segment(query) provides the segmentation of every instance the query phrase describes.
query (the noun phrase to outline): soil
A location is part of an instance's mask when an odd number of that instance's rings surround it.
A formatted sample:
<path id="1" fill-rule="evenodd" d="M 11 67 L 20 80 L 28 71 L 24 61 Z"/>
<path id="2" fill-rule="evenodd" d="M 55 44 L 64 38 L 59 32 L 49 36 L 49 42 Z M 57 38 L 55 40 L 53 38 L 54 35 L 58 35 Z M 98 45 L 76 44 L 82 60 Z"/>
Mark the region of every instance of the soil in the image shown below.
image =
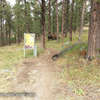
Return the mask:
<path id="1" fill-rule="evenodd" d="M 14 81 L 13 80 L 13 85 L 11 90 L 15 92 L 13 93 L 26 93 L 30 95 L 26 97 L 25 96 L 22 98 L 17 97 L 13 100 L 57 100 L 57 93 L 59 85 L 59 83 L 58 79 L 57 74 L 56 72 L 58 67 L 57 66 L 55 63 L 56 62 L 53 62 L 51 58 L 57 51 L 50 49 L 49 50 L 47 49 L 43 54 L 36 58 L 30 59 L 25 59 L 25 60 L 17 69 L 16 77 Z M 32 97 L 30 96 L 31 94 L 32 96 Z"/>

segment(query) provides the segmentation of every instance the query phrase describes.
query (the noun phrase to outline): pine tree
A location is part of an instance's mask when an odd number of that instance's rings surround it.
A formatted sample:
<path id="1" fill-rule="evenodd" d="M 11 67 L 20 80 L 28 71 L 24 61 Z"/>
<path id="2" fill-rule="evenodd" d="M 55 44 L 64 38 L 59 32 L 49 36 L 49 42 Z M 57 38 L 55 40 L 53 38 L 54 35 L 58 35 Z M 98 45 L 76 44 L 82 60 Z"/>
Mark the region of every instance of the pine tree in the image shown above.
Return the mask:
<path id="1" fill-rule="evenodd" d="M 90 26 L 88 40 L 88 57 L 93 57 L 98 56 L 99 53 L 100 55 L 100 28 L 99 30 L 100 26 L 100 2 L 96 1 L 97 0 L 92 0 L 91 3 L 91 15 Z"/>

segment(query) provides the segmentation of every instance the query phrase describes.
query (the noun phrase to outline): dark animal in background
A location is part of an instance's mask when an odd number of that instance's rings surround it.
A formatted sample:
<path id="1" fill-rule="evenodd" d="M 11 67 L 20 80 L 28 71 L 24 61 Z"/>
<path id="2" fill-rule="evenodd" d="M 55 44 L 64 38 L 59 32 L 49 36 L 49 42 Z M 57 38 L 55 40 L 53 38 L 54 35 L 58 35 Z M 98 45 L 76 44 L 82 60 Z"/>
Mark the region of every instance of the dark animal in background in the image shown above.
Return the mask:
<path id="1" fill-rule="evenodd" d="M 57 40 L 57 35 L 55 34 L 48 34 L 48 40 Z"/>

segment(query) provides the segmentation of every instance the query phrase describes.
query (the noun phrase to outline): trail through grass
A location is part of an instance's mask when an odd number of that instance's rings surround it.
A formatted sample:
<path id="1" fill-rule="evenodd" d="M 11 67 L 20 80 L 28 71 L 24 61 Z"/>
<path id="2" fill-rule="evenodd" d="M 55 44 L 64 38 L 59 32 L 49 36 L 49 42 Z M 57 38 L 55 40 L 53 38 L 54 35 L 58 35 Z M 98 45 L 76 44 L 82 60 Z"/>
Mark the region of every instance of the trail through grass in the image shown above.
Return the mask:
<path id="1" fill-rule="evenodd" d="M 60 81 L 62 86 L 59 91 L 63 91 L 62 95 L 63 96 L 56 100 L 68 100 L 65 98 L 69 98 L 69 100 L 73 99 L 74 100 L 93 100 L 91 99 L 80 99 L 78 98 L 84 97 L 88 97 L 88 95 L 92 98 L 93 95 L 93 99 L 97 95 L 99 95 L 95 93 L 99 91 L 100 87 L 100 61 L 94 60 L 90 62 L 85 59 L 83 58 L 85 57 L 80 56 L 80 51 L 85 49 L 86 51 L 88 46 L 87 43 L 88 39 L 87 30 L 83 31 L 85 32 L 82 36 L 82 41 L 86 43 L 82 45 L 77 45 L 72 49 L 68 52 L 67 52 L 61 57 L 56 61 L 55 60 L 55 65 L 58 69 L 57 74 L 60 78 L 59 82 Z M 34 52 L 32 51 L 27 51 L 27 57 L 25 58 L 24 59 L 23 44 L 19 44 L 21 45 L 14 45 L 10 46 L 0 47 L 0 91 L 5 91 L 9 90 L 8 88 L 11 84 L 11 80 L 12 80 L 17 67 L 19 67 L 20 63 L 21 63 L 26 60 L 30 61 L 29 60 L 29 58 L 33 58 L 31 60 L 33 61 L 34 58 L 32 53 Z M 59 42 L 55 41 L 48 41 L 47 40 L 46 45 L 48 49 L 44 50 L 41 47 L 39 42 L 37 42 L 38 50 L 38 56 L 44 53 L 45 55 L 45 57 L 42 59 L 45 63 L 47 59 L 50 60 L 52 59 L 50 57 L 46 58 L 46 52 L 47 53 L 49 54 L 48 50 L 52 50 L 52 49 L 57 52 L 59 52 L 63 50 L 65 48 L 67 48 L 74 44 L 78 42 L 78 34 L 74 34 L 73 36 L 73 40 L 71 43 L 68 38 L 68 37 L 64 39 L 64 41 L 63 46 L 61 40 Z M 48 65 L 51 66 L 52 64 Z M 40 63 L 42 62 L 40 61 L 39 61 Z M 78 99 L 75 98 L 77 97 Z M 98 100 L 100 99 L 95 99 Z M 52 55 L 51 53 L 50 55 Z M 38 60 L 38 57 L 37 58 Z M 41 67 L 40 68 L 41 70 Z"/>

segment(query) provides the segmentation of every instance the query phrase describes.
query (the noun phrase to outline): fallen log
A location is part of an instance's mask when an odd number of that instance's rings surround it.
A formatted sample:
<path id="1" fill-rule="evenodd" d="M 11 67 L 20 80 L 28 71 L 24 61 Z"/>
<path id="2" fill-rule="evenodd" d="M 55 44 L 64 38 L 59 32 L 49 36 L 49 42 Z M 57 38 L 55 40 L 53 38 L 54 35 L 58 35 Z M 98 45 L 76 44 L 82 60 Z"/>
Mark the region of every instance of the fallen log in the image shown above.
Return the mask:
<path id="1" fill-rule="evenodd" d="M 80 42 L 76 43 L 71 46 L 67 48 L 66 48 L 57 54 L 56 54 L 52 56 L 52 60 L 54 60 L 54 61 L 65 54 L 66 53 L 74 48 L 78 45 L 79 47 L 75 48 L 78 49 L 80 46 L 81 46 L 85 44 L 87 44 L 83 42 L 79 43 Z"/>

